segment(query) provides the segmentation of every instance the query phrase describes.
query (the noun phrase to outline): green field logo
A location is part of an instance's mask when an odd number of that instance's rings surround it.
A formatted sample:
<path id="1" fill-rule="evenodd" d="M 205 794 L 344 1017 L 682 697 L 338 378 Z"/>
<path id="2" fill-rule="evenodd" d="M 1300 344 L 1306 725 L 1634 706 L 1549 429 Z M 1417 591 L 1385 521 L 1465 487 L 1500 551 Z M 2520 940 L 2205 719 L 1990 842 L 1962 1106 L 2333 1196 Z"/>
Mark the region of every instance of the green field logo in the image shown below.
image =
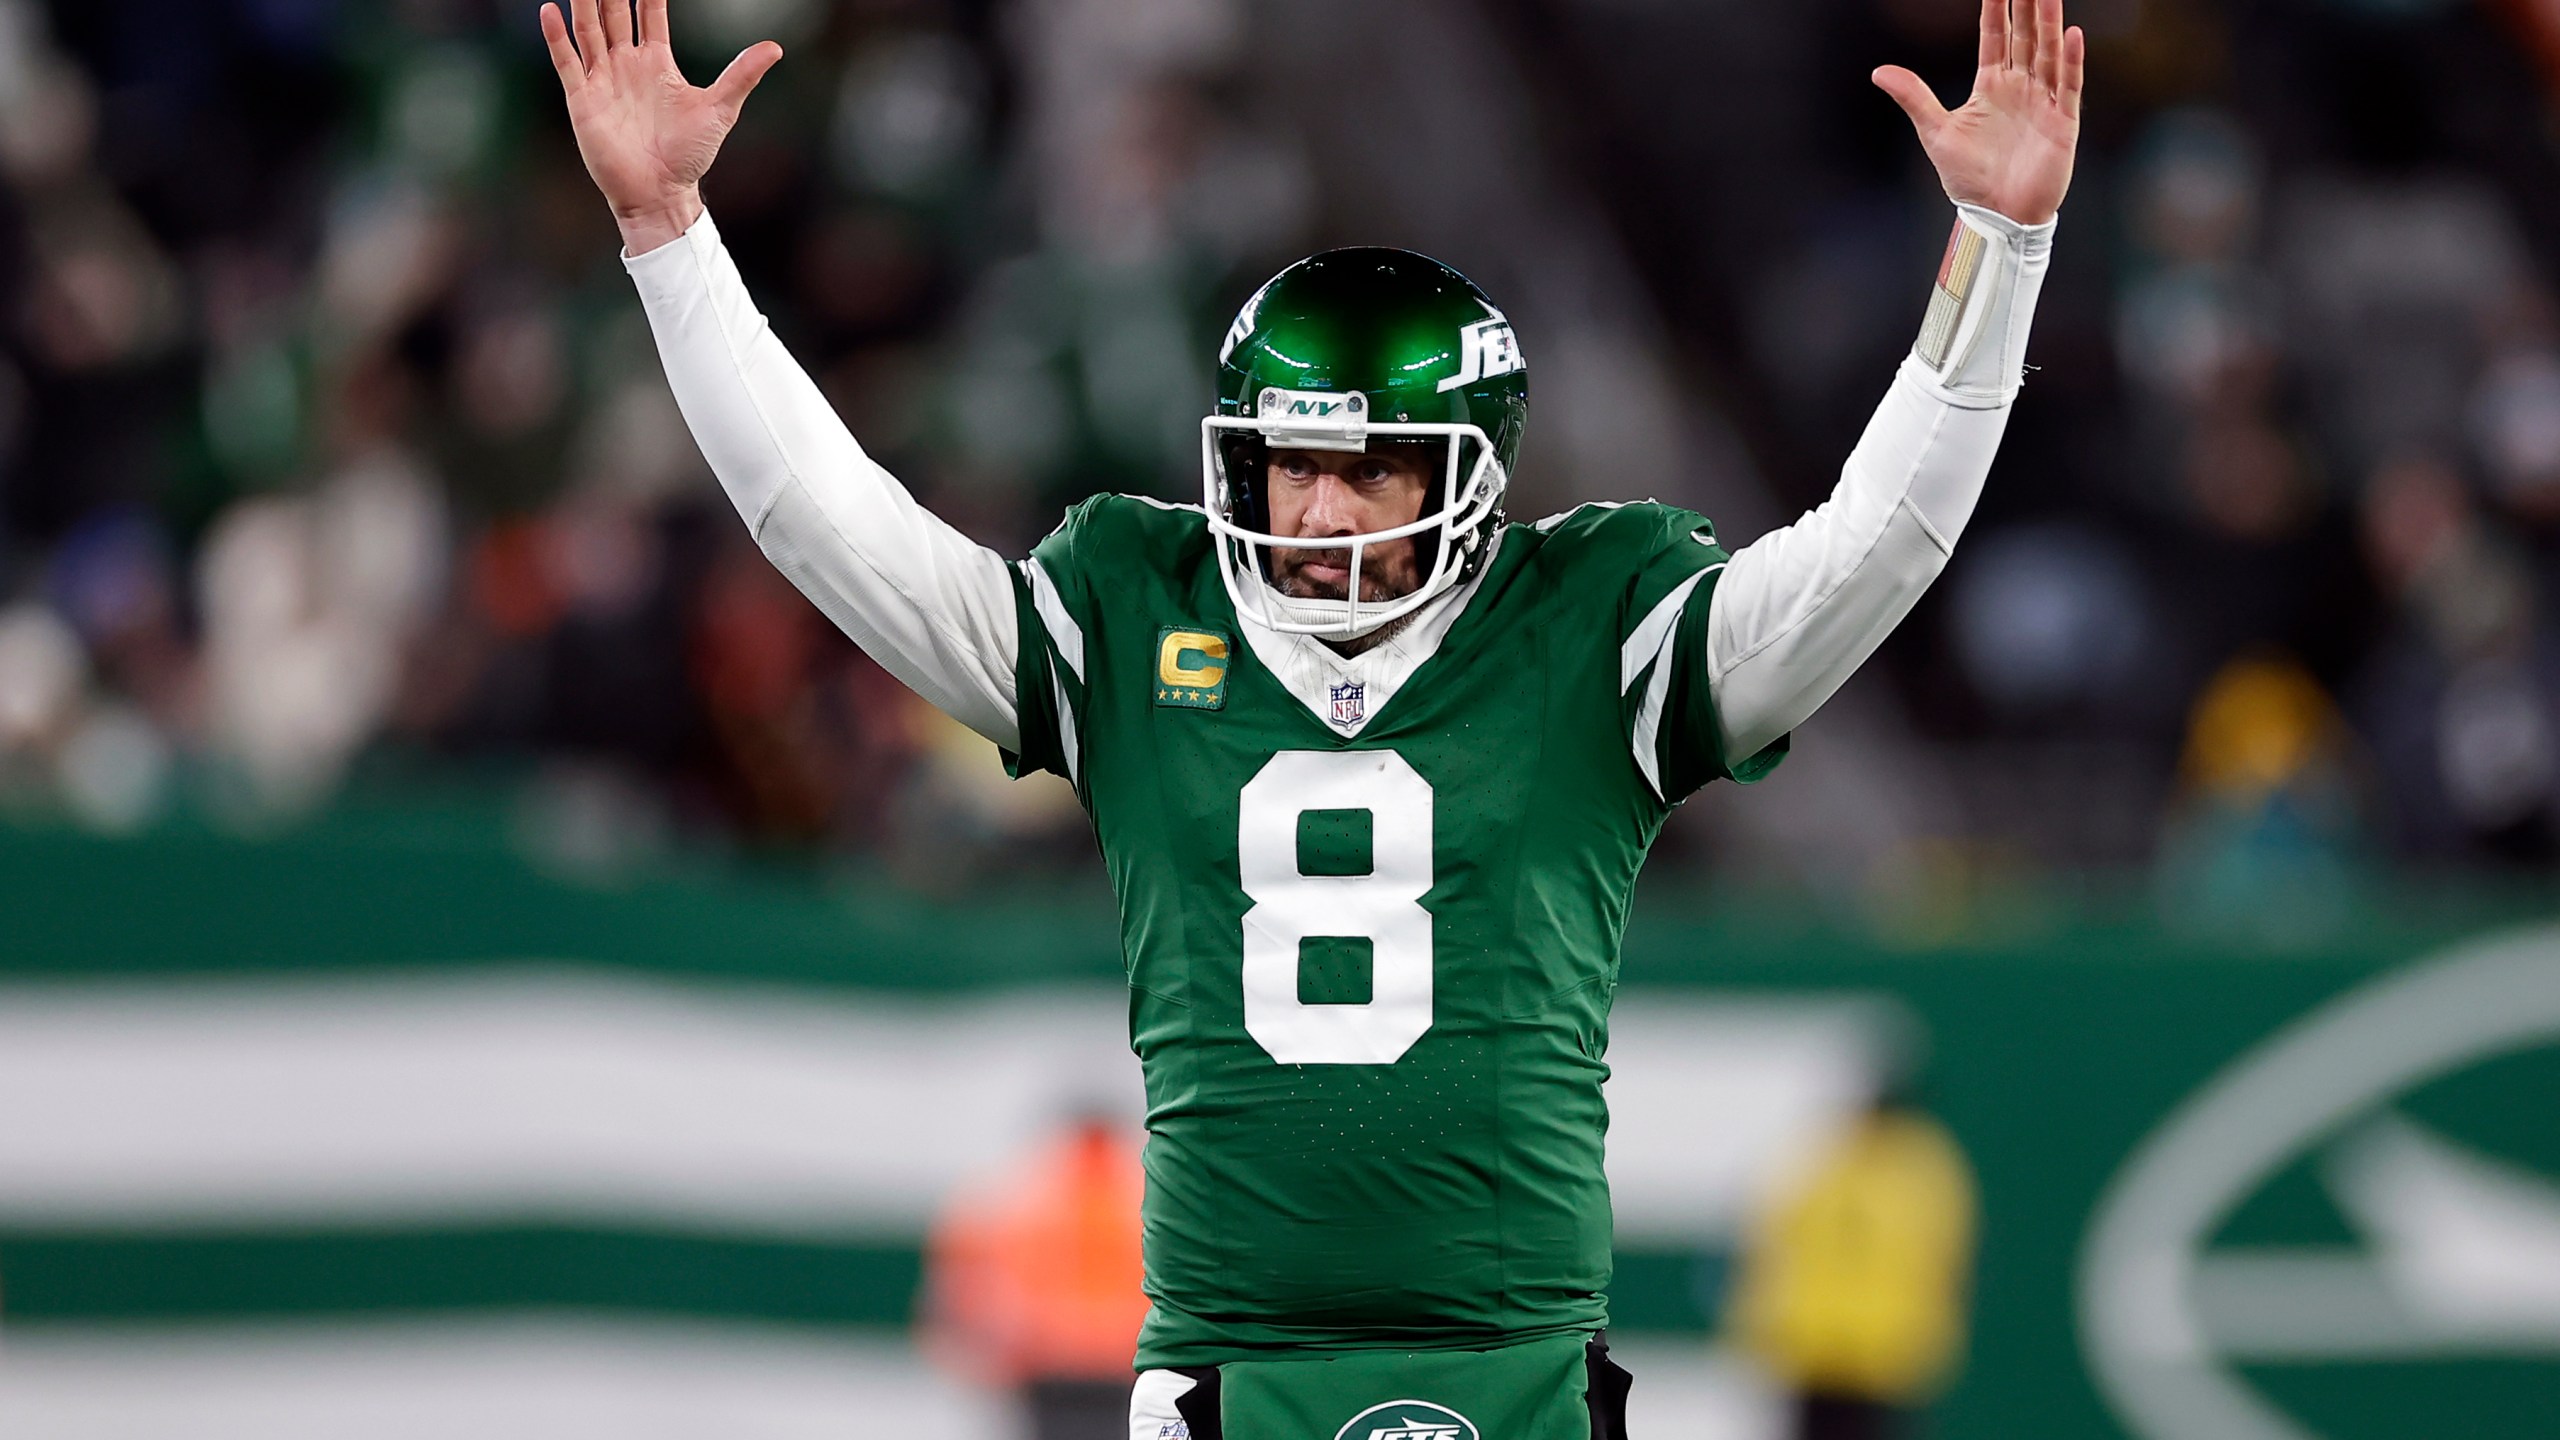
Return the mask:
<path id="1" fill-rule="evenodd" d="M 2560 928 L 2493 936 L 2369 982 L 2296 1020 L 2216 1075 L 2145 1141 L 2104 1195 L 2084 1246 L 2080 1301 L 2083 1345 L 2102 1392 L 2136 1440 L 2363 1440 L 2460 1432 L 2548 1434 L 2560 1358 L 2560 1129 L 2548 1120 L 2560 1064 Z M 2512 1403 L 2462 1387 L 2482 1373 L 2534 1377 Z M 2442 1415 L 2447 1428 L 2412 1429 L 2406 1415 Z"/>

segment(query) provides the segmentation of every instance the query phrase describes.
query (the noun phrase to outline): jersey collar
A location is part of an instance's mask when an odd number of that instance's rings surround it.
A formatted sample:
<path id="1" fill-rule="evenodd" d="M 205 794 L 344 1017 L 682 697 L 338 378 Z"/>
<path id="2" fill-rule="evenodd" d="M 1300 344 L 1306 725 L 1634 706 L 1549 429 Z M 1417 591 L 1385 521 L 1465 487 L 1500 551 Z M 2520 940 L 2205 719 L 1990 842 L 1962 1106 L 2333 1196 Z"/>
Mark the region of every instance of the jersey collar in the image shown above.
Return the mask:
<path id="1" fill-rule="evenodd" d="M 1359 734 L 1418 670 L 1435 655 L 1446 635 L 1494 568 L 1506 529 L 1495 534 L 1493 547 L 1471 577 L 1416 611 L 1411 621 L 1387 640 L 1355 656 L 1343 656 L 1314 636 L 1274 631 L 1242 612 L 1235 616 L 1245 643 L 1275 678 L 1332 732 L 1347 738 Z M 1336 692 L 1353 686 L 1357 704 L 1347 704 Z"/>

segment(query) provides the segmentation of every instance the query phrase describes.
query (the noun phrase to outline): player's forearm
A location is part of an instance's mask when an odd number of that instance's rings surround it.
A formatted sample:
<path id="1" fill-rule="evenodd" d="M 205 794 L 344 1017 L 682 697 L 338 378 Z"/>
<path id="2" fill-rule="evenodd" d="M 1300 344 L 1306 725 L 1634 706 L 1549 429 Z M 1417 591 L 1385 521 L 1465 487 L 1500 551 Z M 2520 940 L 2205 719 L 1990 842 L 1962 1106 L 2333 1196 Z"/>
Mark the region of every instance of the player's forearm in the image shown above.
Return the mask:
<path id="1" fill-rule="evenodd" d="M 1967 207 L 1920 337 L 1851 455 L 1830 499 L 1794 524 L 1761 537 L 1734 555 L 1711 600 L 1708 657 L 1721 738 L 1728 757 L 1752 755 L 1809 718 L 1881 644 L 1939 574 L 1975 508 L 2021 379 L 2026 338 L 2050 249 L 2052 224 L 2031 228 Z"/>
<path id="2" fill-rule="evenodd" d="M 822 394 L 769 330 L 706 213 L 673 242 L 625 260 L 641 295 L 673 392 L 704 455 L 766 555 L 829 617 L 889 671 L 954 718 L 1009 749 L 1019 742 L 1014 663 L 1018 638 L 1012 586 L 1003 559 L 928 513 L 859 446 Z"/>

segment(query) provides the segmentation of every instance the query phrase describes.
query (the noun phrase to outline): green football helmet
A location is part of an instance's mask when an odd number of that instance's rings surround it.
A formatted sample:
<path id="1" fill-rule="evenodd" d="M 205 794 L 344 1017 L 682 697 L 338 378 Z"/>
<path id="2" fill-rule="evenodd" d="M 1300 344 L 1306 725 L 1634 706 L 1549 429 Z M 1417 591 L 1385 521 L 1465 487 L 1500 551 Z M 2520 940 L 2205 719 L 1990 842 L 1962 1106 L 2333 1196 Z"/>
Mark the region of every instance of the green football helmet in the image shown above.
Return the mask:
<path id="1" fill-rule="evenodd" d="M 1349 638 L 1408 615 L 1465 580 L 1489 555 L 1527 415 L 1526 367 L 1509 321 L 1472 282 L 1445 264 L 1408 250 L 1366 247 L 1333 250 L 1299 261 L 1265 283 L 1238 313 L 1221 348 L 1218 410 L 1203 421 L 1204 508 L 1219 550 L 1222 575 L 1237 610 L 1278 631 Z M 1437 452 L 1442 484 L 1413 523 L 1375 533 L 1317 539 L 1272 535 L 1266 482 L 1268 454 L 1275 448 L 1361 452 L 1380 442 L 1430 444 Z M 1348 549 L 1350 577 L 1344 599 L 1288 597 L 1270 584 L 1270 549 Z M 1370 546 L 1415 536 L 1423 579 L 1413 593 L 1384 602 L 1361 603 L 1362 563 Z"/>

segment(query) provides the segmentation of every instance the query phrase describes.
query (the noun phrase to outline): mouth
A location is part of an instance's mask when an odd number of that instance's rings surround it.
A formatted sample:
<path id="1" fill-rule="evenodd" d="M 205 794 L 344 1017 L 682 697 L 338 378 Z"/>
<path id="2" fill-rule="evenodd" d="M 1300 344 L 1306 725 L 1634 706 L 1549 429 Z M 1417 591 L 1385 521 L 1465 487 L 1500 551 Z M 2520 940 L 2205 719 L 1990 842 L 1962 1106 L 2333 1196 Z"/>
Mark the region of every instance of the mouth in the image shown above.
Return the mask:
<path id="1" fill-rule="evenodd" d="M 1349 598 L 1354 570 L 1350 556 L 1340 550 L 1280 550 L 1273 567 L 1273 582 L 1278 589 L 1299 599 L 1340 601 Z M 1412 591 L 1415 583 L 1391 555 L 1382 557 L 1372 552 L 1359 568 L 1362 605 L 1386 603 Z"/>

